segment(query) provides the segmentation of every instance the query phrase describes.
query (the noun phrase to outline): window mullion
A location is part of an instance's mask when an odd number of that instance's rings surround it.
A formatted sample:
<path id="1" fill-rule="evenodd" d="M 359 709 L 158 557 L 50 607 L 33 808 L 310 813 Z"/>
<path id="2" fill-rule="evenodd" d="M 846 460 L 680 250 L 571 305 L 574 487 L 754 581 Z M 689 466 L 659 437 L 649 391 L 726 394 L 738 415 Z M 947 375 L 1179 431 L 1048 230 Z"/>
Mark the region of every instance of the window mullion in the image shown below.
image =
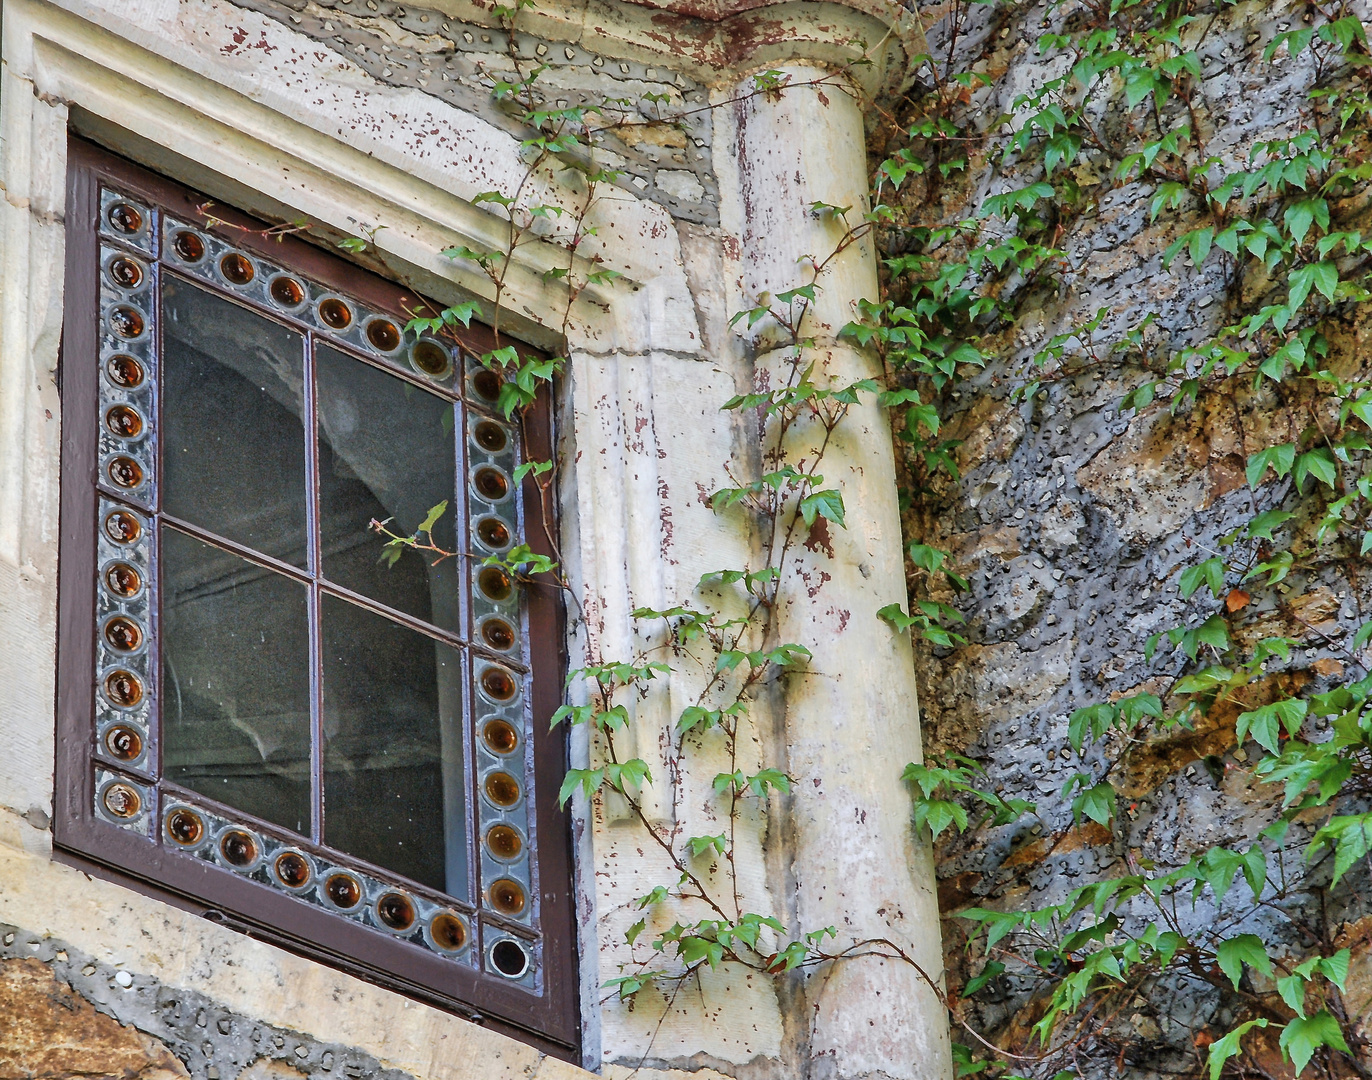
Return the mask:
<path id="1" fill-rule="evenodd" d="M 308 602 L 309 618 L 311 751 L 310 756 L 312 807 L 311 840 L 322 844 L 324 830 L 322 636 L 319 580 L 322 570 L 319 521 L 319 491 L 317 401 L 314 355 L 314 334 L 308 331 L 304 337 L 304 388 L 306 456 L 306 486 L 307 564 L 310 577 Z"/>

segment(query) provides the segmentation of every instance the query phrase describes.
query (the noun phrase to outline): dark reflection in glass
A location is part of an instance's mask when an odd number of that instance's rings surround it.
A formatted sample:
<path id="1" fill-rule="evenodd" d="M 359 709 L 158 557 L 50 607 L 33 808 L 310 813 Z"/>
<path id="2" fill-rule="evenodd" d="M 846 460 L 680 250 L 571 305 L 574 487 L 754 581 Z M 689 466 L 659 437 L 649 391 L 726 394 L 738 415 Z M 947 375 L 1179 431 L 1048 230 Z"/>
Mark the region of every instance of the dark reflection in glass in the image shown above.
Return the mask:
<path id="1" fill-rule="evenodd" d="M 291 888 L 300 888 L 308 884 L 312 876 L 312 869 L 307 859 L 298 852 L 287 851 L 277 856 L 274 865 L 275 874 L 282 883 Z"/>
<path id="2" fill-rule="evenodd" d="M 408 614 L 451 631 L 458 630 L 459 559 L 447 559 L 436 565 L 421 552 L 405 551 L 393 565 L 381 561 L 383 538 L 369 527 L 370 521 L 391 519 L 390 529 L 403 535 L 414 531 L 434 506 L 446 501 L 449 506 L 433 527 L 433 543 L 447 551 L 455 551 L 454 512 L 456 474 L 452 403 L 326 346 L 316 346 L 319 430 L 320 524 L 323 573 L 330 580 Z"/>
<path id="3" fill-rule="evenodd" d="M 429 886 L 463 898 L 467 896 L 466 837 L 461 738 L 461 685 L 457 653 L 443 644 L 343 600 L 326 595 L 322 598 L 325 843 Z"/>
<path id="4" fill-rule="evenodd" d="M 503 974 L 512 978 L 519 978 L 528 968 L 528 958 L 523 948 L 513 940 L 508 939 L 497 942 L 491 949 L 491 962 Z"/>
<path id="5" fill-rule="evenodd" d="M 306 590 L 301 584 L 167 527 L 162 527 L 162 628 L 164 776 L 174 782 L 305 836 L 310 832 L 310 728 L 309 657 Z"/>
<path id="6" fill-rule="evenodd" d="M 183 230 L 177 233 L 173 240 L 173 247 L 177 255 L 185 261 L 193 263 L 198 261 L 205 255 L 205 246 L 200 237 L 191 232 Z"/>
<path id="7" fill-rule="evenodd" d="M 168 274 L 162 286 L 164 350 L 163 371 L 164 509 L 172 514 L 226 538 L 298 566 L 305 566 L 305 434 L 303 420 L 303 336 Z"/>
<path id="8" fill-rule="evenodd" d="M 329 877 L 325 884 L 325 892 L 329 899 L 338 907 L 348 909 L 355 907 L 361 901 L 362 893 L 360 883 L 352 875 L 344 873 L 336 873 Z"/>
<path id="9" fill-rule="evenodd" d="M 137 758 L 142 750 L 142 738 L 136 730 L 121 725 L 110 728 L 105 737 L 105 744 L 108 751 L 112 756 L 122 761 L 131 761 Z"/>

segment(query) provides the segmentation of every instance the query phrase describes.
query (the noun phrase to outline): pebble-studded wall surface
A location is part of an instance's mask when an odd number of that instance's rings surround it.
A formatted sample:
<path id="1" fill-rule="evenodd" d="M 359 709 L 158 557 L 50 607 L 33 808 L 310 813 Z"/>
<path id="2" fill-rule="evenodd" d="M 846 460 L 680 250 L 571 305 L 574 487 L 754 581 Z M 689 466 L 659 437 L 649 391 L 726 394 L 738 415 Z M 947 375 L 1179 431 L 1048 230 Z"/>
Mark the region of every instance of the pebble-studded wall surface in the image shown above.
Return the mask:
<path id="1" fill-rule="evenodd" d="M 99 961 L 56 938 L 0 923 L 0 1076 L 8 1080 L 43 1080 L 84 1076 L 121 1077 L 125 1080 L 174 1080 L 193 1076 L 199 1080 L 364 1080 L 408 1080 L 410 1074 L 383 1067 L 375 1058 L 349 1047 L 330 1044 L 244 1016 L 196 992 L 169 986 Z"/>
<path id="2" fill-rule="evenodd" d="M 930 476 L 914 454 L 907 461 L 913 494 L 906 520 L 907 537 L 948 550 L 971 590 L 938 592 L 966 615 L 968 645 L 950 650 L 921 646 L 917 664 L 926 752 L 967 754 L 985 766 L 991 787 L 1037 803 L 1038 811 L 1011 825 L 943 836 L 937 852 L 946 959 L 954 988 L 981 969 L 983 950 L 965 948 L 970 924 L 954 914 L 969 905 L 1021 911 L 1058 902 L 1074 887 L 1150 865 L 1173 867 L 1215 844 L 1244 850 L 1277 814 L 1281 786 L 1255 783 L 1242 766 L 1258 749 L 1235 741 L 1236 708 L 1216 707 L 1189 731 L 1150 737 L 1129 748 L 1110 777 L 1120 795 L 1118 829 L 1074 821 L 1062 784 L 1080 770 L 1096 776 L 1125 749 L 1116 741 L 1075 756 L 1067 738 L 1073 709 L 1142 692 L 1164 693 L 1186 659 L 1177 651 L 1145 659 L 1150 634 L 1206 617 L 1208 604 L 1181 600 L 1178 572 L 1220 549 L 1220 538 L 1250 520 L 1257 508 L 1243 471 L 1248 454 L 1300 436 L 1301 392 L 1292 386 L 1206 398 L 1172 418 L 1165 407 L 1140 416 L 1118 409 L 1124 394 L 1145 377 L 1138 365 L 1082 364 L 1080 341 L 1067 345 L 1082 370 L 1035 369 L 1032 354 L 1105 308 L 1094 342 L 1106 345 L 1156 312 L 1142 342 L 1151 353 L 1171 354 L 1235 318 L 1218 261 L 1198 271 L 1182 255 L 1168 273 L 1161 264 L 1166 247 L 1195 224 L 1194 211 L 1149 218 L 1151 184 L 1114 182 L 1105 156 L 1088 154 L 1069 174 L 1082 191 L 1083 209 L 1056 241 L 1066 252 L 1062 274 L 1006 286 L 1019 311 L 1013 327 L 979 342 L 991 365 L 941 398 L 945 437 L 955 441 L 960 480 Z M 1067 70 L 1042 62 L 1039 34 L 1085 12 L 1081 6 L 1036 4 L 973 8 L 952 50 L 952 68 L 984 72 L 992 84 L 972 92 L 963 116 L 987 138 L 970 153 L 969 169 L 945 180 L 933 169 L 902 194 L 917 221 L 930 225 L 974 217 L 986 196 L 1026 186 L 1043 175 L 1002 163 L 1004 127 L 984 131 L 991 118 L 1015 112 L 1015 97 Z M 1309 57 L 1262 62 L 1262 52 L 1279 32 L 1303 25 L 1304 4 L 1192 5 L 1205 66 L 1193 121 L 1225 169 L 1243 168 L 1253 142 L 1299 131 L 1314 71 Z M 1315 568 L 1243 610 L 1236 636 L 1241 644 L 1283 634 L 1301 641 L 1287 665 L 1273 664 L 1258 693 L 1323 688 L 1348 665 L 1342 647 L 1371 612 L 1372 589 L 1359 560 L 1336 548 Z M 1166 981 L 1139 995 L 1084 1058 L 1099 1075 L 1189 1075 L 1202 1066 L 1208 1041 L 1229 1022 L 1216 994 Z M 1250 923 L 1278 955 L 1310 947 L 1295 923 L 1324 926 L 1332 947 L 1354 947 L 1349 1010 L 1372 1007 L 1368 869 L 1361 866 L 1330 892 L 1328 858 L 1305 890 Z M 1001 979 L 968 1006 L 982 1029 L 1022 1048 L 1042 1008 L 1025 983 Z M 1345 371 L 1366 373 L 1368 324 L 1361 319 L 1342 327 L 1332 345 Z M 1185 927 L 1203 927 L 1217 916 L 1207 897 L 1178 913 Z M 931 26 L 931 52 L 948 56 L 950 23 Z M 898 145 L 899 134 L 880 130 L 873 141 L 874 163 Z M 1014 391 L 1042 375 L 1041 389 L 1016 401 Z M 1101 110 L 1100 123 L 1119 125 L 1118 111 Z M 901 237 L 891 235 L 885 254 L 902 252 Z M 1313 534 L 1313 520 L 1293 523 Z"/>

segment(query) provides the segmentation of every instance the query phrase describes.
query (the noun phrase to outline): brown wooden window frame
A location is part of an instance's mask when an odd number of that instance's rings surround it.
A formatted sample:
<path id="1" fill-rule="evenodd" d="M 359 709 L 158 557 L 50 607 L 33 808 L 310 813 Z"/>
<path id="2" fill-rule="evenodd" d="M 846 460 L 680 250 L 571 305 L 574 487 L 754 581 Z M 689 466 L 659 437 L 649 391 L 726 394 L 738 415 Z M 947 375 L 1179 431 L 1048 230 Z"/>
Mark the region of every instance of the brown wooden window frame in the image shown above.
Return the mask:
<path id="1" fill-rule="evenodd" d="M 561 677 L 565 669 L 561 599 L 548 587 L 524 586 L 522 604 L 531 675 L 525 712 L 532 752 L 526 769 L 533 919 L 522 925 L 482 906 L 475 885 L 466 905 L 212 801 L 160 778 L 155 760 L 145 769 L 122 769 L 97 747 L 97 505 L 113 494 L 99 463 L 102 243 L 99 233 L 102 189 L 121 192 L 231 245 L 397 319 L 399 326 L 417 309 L 415 295 L 296 236 L 263 236 L 265 225 L 75 137 L 69 141 L 64 322 L 60 378 L 63 421 L 60 506 L 57 725 L 54 836 L 59 849 L 105 868 L 118 880 L 152 891 L 278 944 L 504 1031 L 559 1057 L 577 1060 L 580 1035 L 570 821 L 554 799 L 566 767 L 566 735 L 548 725 L 561 700 Z M 231 823 L 240 820 L 272 844 L 290 844 L 308 853 L 317 866 L 351 869 L 404 891 L 426 907 L 444 903 L 467 917 L 474 941 L 463 961 L 242 875 L 220 860 L 188 854 L 162 838 L 167 798 L 206 807 Z M 153 793 L 148 835 L 140 835 L 96 812 L 97 770 L 107 778 L 113 770 Z M 485 942 L 496 937 L 518 937 L 535 953 L 539 969 L 532 985 L 518 985 L 490 971 Z M 523 542 L 549 555 L 552 523 L 531 477 L 517 491 Z M 554 441 L 552 397 L 546 387 L 522 424 L 523 453 L 530 459 L 549 459 Z M 476 322 L 456 337 L 473 358 L 511 341 Z M 490 404 L 474 400 L 460 368 L 453 399 L 461 416 L 492 412 Z M 470 781 L 474 767 L 471 695 L 467 690 L 465 759 Z M 332 339 L 333 348 L 378 366 L 375 359 Z M 157 614 L 154 610 L 148 637 L 157 642 Z M 175 272 L 148 258 L 157 275 Z M 216 294 L 242 304 L 226 287 Z"/>

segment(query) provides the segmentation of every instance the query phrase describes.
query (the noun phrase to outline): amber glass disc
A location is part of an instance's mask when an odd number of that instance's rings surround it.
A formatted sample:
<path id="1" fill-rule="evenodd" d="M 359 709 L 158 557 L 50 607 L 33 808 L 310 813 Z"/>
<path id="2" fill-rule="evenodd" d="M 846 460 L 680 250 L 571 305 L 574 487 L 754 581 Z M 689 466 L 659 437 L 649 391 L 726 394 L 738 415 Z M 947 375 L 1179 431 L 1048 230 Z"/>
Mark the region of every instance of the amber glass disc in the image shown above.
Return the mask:
<path id="1" fill-rule="evenodd" d="M 127 707 L 134 707 L 143 699 L 143 688 L 141 682 L 135 674 L 123 669 L 118 669 L 105 676 L 104 687 L 107 698 L 116 706 Z"/>
<path id="2" fill-rule="evenodd" d="M 126 405 L 116 405 L 107 411 L 105 419 L 107 429 L 113 434 L 122 438 L 131 439 L 140 434 L 143 428 L 143 420 L 136 410 Z"/>
<path id="3" fill-rule="evenodd" d="M 241 867 L 247 866 L 256 860 L 259 848 L 256 839 L 250 834 L 240 829 L 232 829 L 224 832 L 220 837 L 219 846 L 221 854 L 230 865 Z"/>
<path id="4" fill-rule="evenodd" d="M 402 893 L 390 892 L 383 895 L 377 902 L 376 913 L 381 922 L 392 930 L 404 931 L 413 926 L 415 919 L 415 911 L 412 901 Z"/>
<path id="5" fill-rule="evenodd" d="M 482 592 L 489 598 L 495 601 L 506 601 L 513 593 L 513 583 L 509 575 L 497 567 L 484 567 L 478 575 L 478 584 Z"/>
<path id="6" fill-rule="evenodd" d="M 513 752 L 518 747 L 519 737 L 517 732 L 513 725 L 501 718 L 492 718 L 486 722 L 482 729 L 482 738 L 489 749 L 496 754 L 505 755 Z"/>
<path id="7" fill-rule="evenodd" d="M 141 385 L 145 377 L 142 365 L 132 357 L 122 354 L 111 357 L 107 362 L 106 371 L 110 381 L 119 386 L 128 389 Z"/>
<path id="8" fill-rule="evenodd" d="M 435 945 L 446 951 L 458 951 L 466 945 L 468 935 L 466 925 L 456 913 L 445 911 L 435 914 L 430 923 L 430 934 Z"/>
<path id="9" fill-rule="evenodd" d="M 187 262 L 194 263 L 202 259 L 205 253 L 205 246 L 201 238 L 194 233 L 183 230 L 176 233 L 173 239 L 172 246 L 178 257 Z"/>
<path id="10" fill-rule="evenodd" d="M 484 467 L 477 470 L 473 481 L 478 493 L 484 498 L 492 502 L 498 501 L 506 497 L 509 491 L 509 482 L 504 474 L 498 469 L 491 467 Z"/>
<path id="11" fill-rule="evenodd" d="M 116 616 L 105 623 L 104 636 L 110 647 L 122 652 L 133 652 L 142 644 L 143 634 L 137 623 L 125 616 Z"/>
<path id="12" fill-rule="evenodd" d="M 256 272 L 250 260 L 238 253 L 230 253 L 223 256 L 220 260 L 219 266 L 224 278 L 233 284 L 241 286 L 251 282 Z"/>
<path id="13" fill-rule="evenodd" d="M 519 785 L 515 778 L 509 774 L 498 770 L 488 775 L 484 784 L 484 789 L 491 802 L 500 807 L 509 807 L 518 803 L 521 794 Z"/>
<path id="14" fill-rule="evenodd" d="M 118 486 L 131 489 L 136 487 L 142 482 L 143 476 L 142 468 L 134 459 L 124 456 L 118 456 L 111 459 L 107 467 L 107 473 L 111 481 Z"/>
<path id="15" fill-rule="evenodd" d="M 499 972 L 511 978 L 519 978 L 528 969 L 528 957 L 524 950 L 515 941 L 506 939 L 498 942 L 491 949 L 491 960 Z"/>
<path id="16" fill-rule="evenodd" d="M 477 394 L 490 401 L 494 401 L 498 399 L 503 380 L 498 374 L 488 369 L 482 369 L 475 372 L 472 376 L 472 385 Z"/>
<path id="17" fill-rule="evenodd" d="M 137 262 L 126 256 L 119 256 L 109 262 L 108 273 L 112 281 L 118 286 L 125 289 L 134 289 L 142 282 L 144 274 L 142 269 Z"/>
<path id="18" fill-rule="evenodd" d="M 142 225 L 142 214 L 133 206 L 124 202 L 118 202 L 111 206 L 107 213 L 107 219 L 112 227 L 117 231 L 127 234 L 137 233 Z"/>
<path id="19" fill-rule="evenodd" d="M 401 332 L 390 320 L 377 318 L 367 322 L 365 332 L 368 340 L 377 350 L 384 352 L 392 352 L 401 346 Z"/>
<path id="20" fill-rule="evenodd" d="M 301 854 L 290 850 L 277 856 L 274 865 L 274 870 L 278 879 L 289 888 L 300 888 L 308 884 L 312 876 L 309 861 Z"/>
<path id="21" fill-rule="evenodd" d="M 273 300 L 284 307 L 291 308 L 299 306 L 305 300 L 305 292 L 301 283 L 292 278 L 282 275 L 272 279 L 269 286 L 269 292 Z"/>
<path id="22" fill-rule="evenodd" d="M 508 442 L 507 434 L 504 428 L 492 421 L 482 421 L 477 424 L 473 430 L 473 436 L 476 443 L 481 447 L 491 453 L 496 453 L 504 450 Z"/>
<path id="23" fill-rule="evenodd" d="M 503 651 L 511 649 L 516 644 L 516 634 L 510 624 L 501 619 L 487 619 L 481 626 L 481 633 L 484 641 L 492 648 Z"/>
<path id="24" fill-rule="evenodd" d="M 359 881 L 350 874 L 342 873 L 335 873 L 328 878 L 324 887 L 325 894 L 333 904 L 342 909 L 350 909 L 357 906 L 362 897 L 362 890 Z"/>
<path id="25" fill-rule="evenodd" d="M 526 904 L 526 896 L 523 887 L 517 882 L 510 879 L 499 879 L 491 885 L 488 891 L 488 898 L 492 907 L 500 913 L 511 916 L 519 915 L 524 911 Z"/>
<path id="26" fill-rule="evenodd" d="M 136 568 L 126 563 L 114 563 L 107 568 L 104 577 L 106 588 L 113 594 L 122 598 L 128 598 L 136 595 L 141 587 L 141 576 Z"/>
<path id="27" fill-rule="evenodd" d="M 481 676 L 481 685 L 484 692 L 493 699 L 500 701 L 508 701 L 514 698 L 518 691 L 518 683 L 511 673 L 502 668 L 491 667 L 486 669 Z"/>
<path id="28" fill-rule="evenodd" d="M 205 829 L 203 821 L 197 813 L 185 807 L 178 807 L 168 814 L 166 820 L 166 831 L 168 836 L 177 843 L 186 846 L 194 845 L 203 838 Z"/>
<path id="29" fill-rule="evenodd" d="M 116 817 L 127 819 L 135 816 L 141 808 L 141 798 L 138 792 L 130 786 L 122 783 L 115 783 L 108 786 L 103 793 L 102 801 L 107 811 Z"/>
<path id="30" fill-rule="evenodd" d="M 106 535 L 115 543 L 128 544 L 137 540 L 141 534 L 141 527 L 136 517 L 125 511 L 115 511 L 106 517 L 104 525 Z"/>
<path id="31" fill-rule="evenodd" d="M 136 759 L 142 751 L 142 739 L 139 733 L 132 728 L 118 724 L 107 731 L 104 740 L 106 749 L 111 756 L 122 761 L 131 761 Z"/>
<path id="32" fill-rule="evenodd" d="M 480 540 L 489 547 L 496 550 L 503 549 L 509 545 L 511 540 L 508 526 L 498 518 L 489 517 L 481 520 L 477 526 L 477 533 Z"/>
<path id="33" fill-rule="evenodd" d="M 145 325 L 143 317 L 137 310 L 129 306 L 121 305 L 112 308 L 109 314 L 109 322 L 112 330 L 118 335 L 127 339 L 137 338 L 143 331 Z"/>
<path id="34" fill-rule="evenodd" d="M 427 340 L 419 340 L 412 348 L 410 354 L 412 364 L 419 372 L 434 378 L 441 378 L 447 375 L 450 369 L 450 360 L 444 349 L 435 342 Z"/>
<path id="35" fill-rule="evenodd" d="M 344 330 L 352 323 L 352 312 L 345 302 L 337 298 L 327 298 L 319 304 L 318 312 L 320 320 L 326 325 L 335 330 Z"/>
<path id="36" fill-rule="evenodd" d="M 486 841 L 488 849 L 495 858 L 506 861 L 516 859 L 522 851 L 523 841 L 518 831 L 510 825 L 498 824 L 489 829 L 486 834 Z"/>

